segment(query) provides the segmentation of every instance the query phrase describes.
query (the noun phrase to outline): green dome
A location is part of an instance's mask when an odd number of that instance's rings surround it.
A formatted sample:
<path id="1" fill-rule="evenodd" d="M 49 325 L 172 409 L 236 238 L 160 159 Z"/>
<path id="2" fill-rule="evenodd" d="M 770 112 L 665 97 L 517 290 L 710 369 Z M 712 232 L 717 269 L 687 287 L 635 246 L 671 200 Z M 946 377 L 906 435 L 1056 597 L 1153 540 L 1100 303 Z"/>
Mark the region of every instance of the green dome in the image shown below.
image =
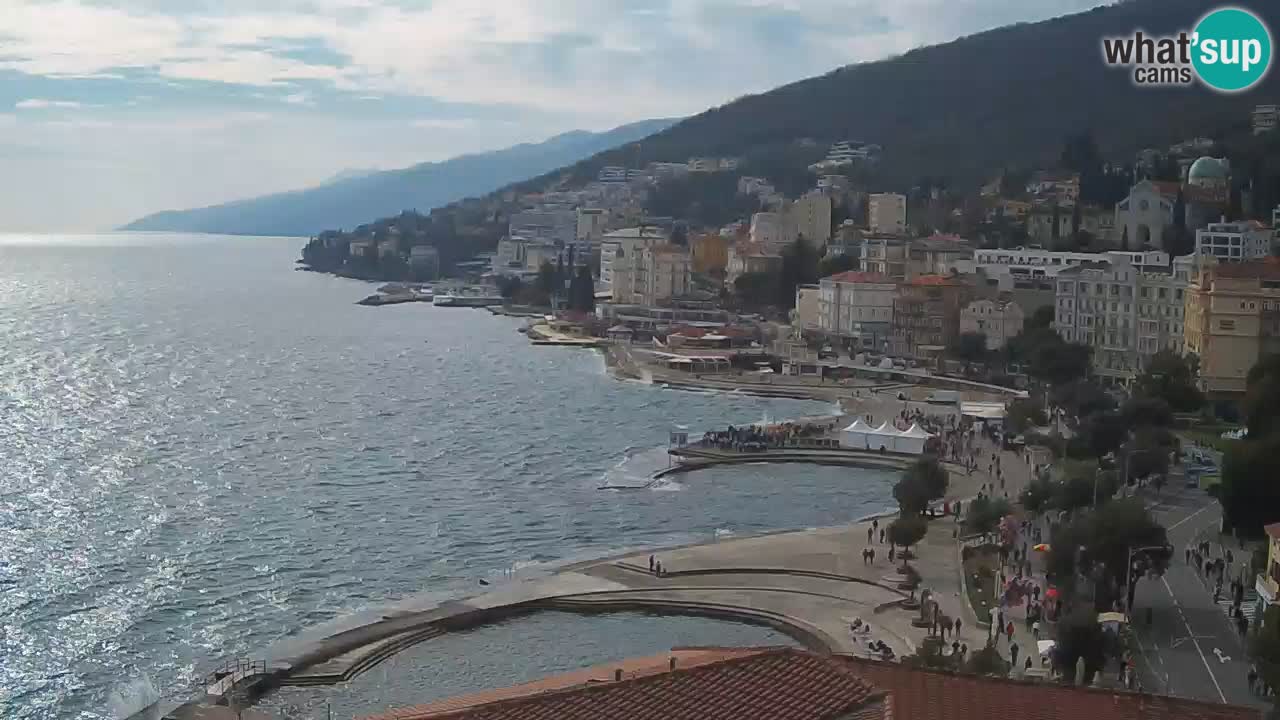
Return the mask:
<path id="1" fill-rule="evenodd" d="M 1193 163 L 1188 173 L 1188 182 L 1192 184 L 1199 184 L 1207 182 L 1214 183 L 1226 182 L 1228 178 L 1228 171 L 1225 163 L 1221 160 L 1206 156 L 1200 158 Z"/>

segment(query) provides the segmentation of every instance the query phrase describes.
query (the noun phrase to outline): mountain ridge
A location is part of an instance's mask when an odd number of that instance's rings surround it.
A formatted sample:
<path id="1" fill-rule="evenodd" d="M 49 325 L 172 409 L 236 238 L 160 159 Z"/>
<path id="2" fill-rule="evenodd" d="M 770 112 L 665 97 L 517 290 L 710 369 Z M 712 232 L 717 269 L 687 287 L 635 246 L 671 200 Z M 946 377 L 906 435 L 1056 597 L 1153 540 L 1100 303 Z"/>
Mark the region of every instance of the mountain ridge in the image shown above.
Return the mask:
<path id="1" fill-rule="evenodd" d="M 419 163 L 405 168 L 345 176 L 353 171 L 344 171 L 315 186 L 196 208 L 155 212 L 118 228 L 125 231 L 163 231 L 255 235 L 310 236 L 327 229 L 350 227 L 416 207 L 424 212 L 468 197 L 490 193 L 504 186 L 571 164 L 607 148 L 637 140 L 670 126 L 678 119 L 664 118 L 629 123 L 600 133 L 581 130 L 568 131 L 539 142 L 522 143 L 499 150 L 465 154 L 443 161 Z"/>

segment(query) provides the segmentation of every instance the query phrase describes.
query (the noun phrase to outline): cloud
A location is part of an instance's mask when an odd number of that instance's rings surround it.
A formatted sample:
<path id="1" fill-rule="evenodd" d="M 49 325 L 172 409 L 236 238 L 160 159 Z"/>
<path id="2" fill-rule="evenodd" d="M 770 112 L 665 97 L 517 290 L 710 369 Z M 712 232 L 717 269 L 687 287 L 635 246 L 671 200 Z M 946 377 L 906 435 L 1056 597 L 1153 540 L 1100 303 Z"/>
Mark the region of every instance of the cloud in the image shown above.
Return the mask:
<path id="1" fill-rule="evenodd" d="M 310 105 L 312 102 L 309 95 L 305 93 L 295 93 L 284 96 L 281 100 L 285 103 L 299 105 Z"/>
<path id="2" fill-rule="evenodd" d="M 1029 0 L 1015 5 L 1003 0 L 563 0 L 551 4 L 540 0 L 290 0 L 229 0 L 184 10 L 161 0 L 5 0 L 6 47 L 0 66 L 38 75 L 90 77 L 135 67 L 170 81 L 227 83 L 261 87 L 318 83 L 360 96 L 391 94 L 430 97 L 450 102 L 514 105 L 620 119 L 695 111 L 844 64 L 873 59 L 1012 21 L 1034 20 L 1099 4 L 1096 0 Z"/>
<path id="3" fill-rule="evenodd" d="M 83 107 L 82 103 L 74 101 L 56 100 L 37 98 L 32 98 L 19 101 L 13 106 L 17 109 L 77 109 Z"/>

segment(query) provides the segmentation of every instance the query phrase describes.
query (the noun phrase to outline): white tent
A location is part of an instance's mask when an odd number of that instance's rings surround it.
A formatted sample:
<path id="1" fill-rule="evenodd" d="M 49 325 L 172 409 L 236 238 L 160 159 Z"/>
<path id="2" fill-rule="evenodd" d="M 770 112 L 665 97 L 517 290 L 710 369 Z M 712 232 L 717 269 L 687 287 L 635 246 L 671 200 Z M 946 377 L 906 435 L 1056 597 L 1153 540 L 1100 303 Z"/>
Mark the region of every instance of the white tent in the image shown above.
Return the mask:
<path id="1" fill-rule="evenodd" d="M 868 446 L 866 434 L 874 430 L 860 418 L 843 430 L 841 436 L 841 446 L 854 449 L 866 449 Z"/>
<path id="2" fill-rule="evenodd" d="M 879 451 L 882 448 L 888 451 L 894 451 L 896 446 L 895 442 L 900 433 L 892 426 L 888 422 L 884 422 L 881 426 L 867 431 L 866 435 L 867 449 Z"/>
<path id="3" fill-rule="evenodd" d="M 894 448 L 897 452 L 918 455 L 923 454 L 926 441 L 933 436 L 929 433 L 921 428 L 917 424 L 913 424 L 909 429 L 898 434 L 894 441 L 895 443 Z"/>

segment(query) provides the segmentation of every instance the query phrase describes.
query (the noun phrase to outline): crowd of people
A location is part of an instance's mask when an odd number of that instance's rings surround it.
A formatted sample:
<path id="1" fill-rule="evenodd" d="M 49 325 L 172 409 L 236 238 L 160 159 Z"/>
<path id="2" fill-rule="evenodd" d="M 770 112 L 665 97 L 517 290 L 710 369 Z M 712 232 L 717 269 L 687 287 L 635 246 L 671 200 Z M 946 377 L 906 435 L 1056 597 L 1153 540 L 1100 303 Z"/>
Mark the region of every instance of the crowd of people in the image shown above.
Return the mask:
<path id="1" fill-rule="evenodd" d="M 823 439 L 835 430 L 837 423 L 793 422 L 784 422 L 768 425 L 728 426 L 724 431 L 712 431 L 705 433 L 697 445 L 724 450 L 731 450 L 741 452 L 756 452 L 772 449 L 791 447 L 810 441 Z"/>

